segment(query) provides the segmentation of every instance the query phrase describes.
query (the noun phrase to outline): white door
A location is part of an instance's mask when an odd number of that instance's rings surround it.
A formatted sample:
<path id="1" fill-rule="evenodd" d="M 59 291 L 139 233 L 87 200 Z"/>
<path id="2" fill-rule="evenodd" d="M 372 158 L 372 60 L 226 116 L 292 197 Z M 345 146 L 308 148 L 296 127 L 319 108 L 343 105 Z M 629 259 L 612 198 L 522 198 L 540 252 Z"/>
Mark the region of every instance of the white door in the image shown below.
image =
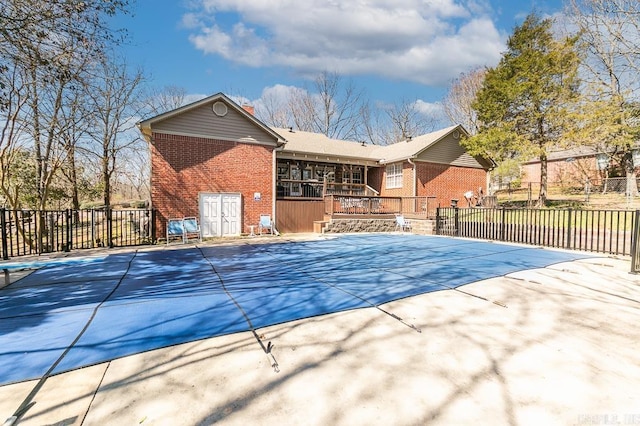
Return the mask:
<path id="1" fill-rule="evenodd" d="M 238 236 L 241 232 L 241 195 L 233 193 L 231 194 L 201 193 L 199 202 L 201 222 L 201 226 L 203 237 L 230 236 Z"/>

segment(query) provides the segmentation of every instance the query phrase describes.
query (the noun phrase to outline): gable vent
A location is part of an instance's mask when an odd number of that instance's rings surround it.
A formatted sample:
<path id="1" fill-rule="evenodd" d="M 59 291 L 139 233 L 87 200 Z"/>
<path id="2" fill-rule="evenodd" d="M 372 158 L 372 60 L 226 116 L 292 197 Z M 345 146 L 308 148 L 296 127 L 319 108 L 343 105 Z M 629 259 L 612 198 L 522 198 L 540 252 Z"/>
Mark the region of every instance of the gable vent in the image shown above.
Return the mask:
<path id="1" fill-rule="evenodd" d="M 212 107 L 213 111 L 216 115 L 221 117 L 225 116 L 228 112 L 228 109 L 225 103 L 219 101 L 214 103 Z"/>

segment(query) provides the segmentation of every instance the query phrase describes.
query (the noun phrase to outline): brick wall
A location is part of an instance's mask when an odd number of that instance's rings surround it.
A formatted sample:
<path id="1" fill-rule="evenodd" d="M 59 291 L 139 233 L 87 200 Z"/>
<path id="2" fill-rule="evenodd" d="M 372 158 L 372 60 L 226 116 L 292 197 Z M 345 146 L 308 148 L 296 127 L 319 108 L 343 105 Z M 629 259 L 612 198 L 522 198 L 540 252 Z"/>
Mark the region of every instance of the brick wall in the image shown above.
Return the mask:
<path id="1" fill-rule="evenodd" d="M 421 162 L 416 162 L 416 167 L 418 179 L 417 186 L 417 196 L 436 196 L 440 206 L 449 207 L 452 198 L 461 201 L 460 206 L 464 206 L 464 193 L 471 190 L 477 192 L 480 187 L 486 195 L 486 172 L 481 169 L 458 167 L 441 164 Z M 386 189 L 386 168 L 382 167 L 370 170 L 369 177 L 369 185 L 380 191 L 380 196 L 413 196 L 413 165 L 405 161 L 403 165 L 403 188 Z"/>
<path id="2" fill-rule="evenodd" d="M 466 203 L 464 199 L 464 192 L 471 191 L 477 192 L 480 187 L 486 195 L 486 172 L 481 169 L 458 167 L 441 164 L 417 162 L 417 174 L 418 178 L 417 187 L 417 196 L 436 196 L 437 200 L 437 204 L 443 207 L 449 207 L 452 199 L 458 199 L 460 207 L 466 207 Z"/>
<path id="3" fill-rule="evenodd" d="M 596 161 L 594 157 L 588 157 L 584 158 L 578 158 L 568 162 L 565 160 L 555 160 L 547 162 L 548 171 L 547 180 L 550 183 L 561 183 L 579 185 L 584 184 L 586 178 L 589 177 L 594 182 L 599 179 L 599 173 L 596 166 Z M 522 182 L 530 182 L 539 183 L 541 180 L 540 162 L 522 165 Z"/>
<path id="4" fill-rule="evenodd" d="M 248 226 L 257 224 L 260 214 L 271 214 L 273 197 L 272 188 L 272 152 L 274 147 L 202 138 L 154 133 L 152 137 L 151 156 L 152 173 L 151 186 L 151 197 L 152 205 L 158 212 L 156 223 L 156 237 L 162 237 L 166 231 L 165 226 L 167 218 L 178 218 L 188 216 L 199 216 L 199 192 L 221 193 L 226 192 L 241 193 L 243 218 L 241 226 L 242 232 L 248 232 Z M 254 192 L 261 192 L 261 201 L 254 201 Z"/>
<path id="5" fill-rule="evenodd" d="M 379 190 L 381 196 L 391 196 L 396 197 L 407 196 L 413 196 L 413 166 L 407 162 L 403 162 L 403 184 L 402 188 L 386 188 L 386 166 L 380 167 L 380 173 L 381 175 L 379 188 L 374 188 Z"/>

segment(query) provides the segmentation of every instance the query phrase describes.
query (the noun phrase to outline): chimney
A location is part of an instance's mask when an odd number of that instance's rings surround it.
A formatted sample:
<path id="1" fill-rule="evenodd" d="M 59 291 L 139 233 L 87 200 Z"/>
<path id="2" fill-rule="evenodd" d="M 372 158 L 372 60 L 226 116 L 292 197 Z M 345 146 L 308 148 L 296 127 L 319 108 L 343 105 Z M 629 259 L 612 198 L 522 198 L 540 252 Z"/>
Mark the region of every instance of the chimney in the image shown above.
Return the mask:
<path id="1" fill-rule="evenodd" d="M 255 115 L 255 109 L 253 106 L 244 104 L 246 105 L 242 105 L 242 108 L 251 115 Z"/>

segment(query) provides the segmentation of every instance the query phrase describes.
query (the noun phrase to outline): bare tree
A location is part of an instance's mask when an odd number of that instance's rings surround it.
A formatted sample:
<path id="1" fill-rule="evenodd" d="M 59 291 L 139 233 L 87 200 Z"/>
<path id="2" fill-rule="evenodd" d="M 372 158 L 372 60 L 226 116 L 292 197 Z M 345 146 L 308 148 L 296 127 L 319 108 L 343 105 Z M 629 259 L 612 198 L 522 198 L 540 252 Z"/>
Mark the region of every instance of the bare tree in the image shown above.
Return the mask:
<path id="1" fill-rule="evenodd" d="M 21 162 L 16 160 L 17 156 L 28 156 L 28 152 L 23 146 L 25 138 L 25 122 L 23 118 L 23 112 L 26 108 L 27 98 L 22 80 L 17 69 L 13 67 L 11 74 L 7 73 L 4 82 L 8 82 L 4 96 L 6 102 L 2 112 L 3 124 L 0 130 L 0 188 L 4 201 L 3 206 L 16 210 L 22 208 L 21 198 L 22 188 L 27 182 L 22 179 L 16 179 L 14 164 Z M 32 183 L 36 180 L 34 176 Z"/>
<path id="2" fill-rule="evenodd" d="M 573 137 L 580 142 L 593 145 L 603 152 L 608 154 L 627 174 L 627 195 L 638 195 L 635 167 L 639 165 L 633 163 L 633 151 L 640 136 L 640 127 L 637 104 L 640 100 L 640 4 L 635 0 L 569 0 L 567 14 L 580 33 L 584 58 L 581 73 L 584 82 L 582 103 L 576 115 L 577 131 L 573 131 Z"/>
<path id="3" fill-rule="evenodd" d="M 417 136 L 433 131 L 435 126 L 436 120 L 432 117 L 427 116 L 420 111 L 418 107 L 418 99 L 411 101 L 403 99 L 400 102 L 396 103 L 390 108 L 385 111 L 388 117 L 392 127 L 392 138 L 391 143 Z"/>
<path id="4" fill-rule="evenodd" d="M 80 162 L 79 151 L 81 152 L 82 142 L 88 135 L 89 126 L 92 121 L 92 112 L 88 109 L 90 105 L 86 97 L 86 90 L 82 87 L 73 87 L 62 111 L 63 120 L 66 124 L 61 132 L 60 139 L 65 152 L 65 161 L 60 170 L 63 179 L 66 180 L 67 192 L 71 199 L 71 208 L 75 210 L 80 209 L 81 195 L 81 190 L 87 185 L 80 185 L 84 180 L 82 174 L 84 168 Z"/>
<path id="5" fill-rule="evenodd" d="M 117 33 L 111 30 L 106 22 L 106 17 L 125 10 L 129 0 L 97 0 L 92 2 L 68 0 L 52 0 L 45 2 L 34 0 L 0 0 L 0 117 L 15 123 L 10 126 L 15 130 L 19 122 L 21 132 L 12 131 L 3 133 L 3 146 L 15 146 L 18 141 L 7 138 L 20 138 L 20 142 L 28 145 L 34 159 L 36 171 L 36 189 L 37 202 L 32 207 L 46 209 L 50 186 L 59 169 L 64 165 L 68 152 L 64 147 L 63 137 L 77 122 L 68 122 L 70 107 L 75 101 L 74 96 L 85 83 L 94 60 L 100 57 L 106 46 L 118 41 Z M 7 163 L 12 157 L 5 155 L 2 161 Z"/>
<path id="6" fill-rule="evenodd" d="M 289 108 L 296 127 L 302 130 L 325 134 L 327 136 L 333 138 L 358 140 L 363 135 L 361 119 L 362 111 L 368 104 L 363 90 L 359 89 L 350 81 L 344 82 L 339 74 L 335 73 L 323 72 L 314 80 L 313 91 L 296 91 L 289 101 Z"/>
<path id="7" fill-rule="evenodd" d="M 472 106 L 478 92 L 481 88 L 487 71 L 485 68 L 477 68 L 468 72 L 460 74 L 451 84 L 447 93 L 442 102 L 444 111 L 446 115 L 453 124 L 461 124 L 469 133 L 473 135 L 477 133 L 480 126 L 478 122 L 477 113 Z"/>
<path id="8" fill-rule="evenodd" d="M 11 80 L 12 68 L 26 60 L 31 66 L 35 64 L 39 67 L 56 67 L 56 62 L 65 61 L 62 57 L 69 54 L 68 46 L 74 46 L 76 57 L 80 52 L 88 57 L 96 56 L 107 44 L 116 43 L 120 40 L 119 33 L 112 30 L 106 22 L 105 17 L 112 16 L 119 12 L 126 12 L 129 0 L 103 0 L 87 1 L 65 0 L 50 0 L 45 2 L 40 0 L 0 0 L 0 108 L 6 108 L 9 101 L 7 94 L 11 89 L 7 83 L 7 78 Z"/>
<path id="9" fill-rule="evenodd" d="M 426 115 L 419 107 L 418 99 L 411 101 L 404 99 L 391 105 L 380 105 L 373 110 L 368 108 L 364 110 L 361 118 L 366 132 L 366 139 L 370 142 L 377 145 L 388 145 L 433 131 L 436 125 L 437 120 L 433 117 Z"/>
<path id="10" fill-rule="evenodd" d="M 125 164 L 125 153 L 135 149 L 136 145 L 140 148 L 144 146 L 134 125 L 140 114 L 139 106 L 135 101 L 140 95 L 141 85 L 143 81 L 143 73 L 139 71 L 130 74 L 126 63 L 111 57 L 105 57 L 100 63 L 96 77 L 88 89 L 87 95 L 93 114 L 92 118 L 94 125 L 89 132 L 92 143 L 88 150 L 99 160 L 101 167 L 102 191 L 103 202 L 105 206 L 111 206 L 112 179 L 119 165 L 119 161 Z"/>
<path id="11" fill-rule="evenodd" d="M 158 115 L 178 108 L 185 105 L 187 96 L 186 95 L 186 89 L 178 86 L 166 86 L 160 89 L 151 89 L 145 96 L 143 102 L 145 105 L 141 108 L 147 116 Z"/>
<path id="12" fill-rule="evenodd" d="M 262 107 L 256 110 L 256 116 L 264 122 L 271 126 L 282 128 L 286 128 L 294 125 L 295 121 L 291 113 L 290 104 L 291 106 L 292 96 L 291 92 L 301 89 L 290 88 L 287 94 L 277 91 L 271 91 L 264 93 L 261 99 Z M 294 98 L 303 98 L 301 96 Z"/>

